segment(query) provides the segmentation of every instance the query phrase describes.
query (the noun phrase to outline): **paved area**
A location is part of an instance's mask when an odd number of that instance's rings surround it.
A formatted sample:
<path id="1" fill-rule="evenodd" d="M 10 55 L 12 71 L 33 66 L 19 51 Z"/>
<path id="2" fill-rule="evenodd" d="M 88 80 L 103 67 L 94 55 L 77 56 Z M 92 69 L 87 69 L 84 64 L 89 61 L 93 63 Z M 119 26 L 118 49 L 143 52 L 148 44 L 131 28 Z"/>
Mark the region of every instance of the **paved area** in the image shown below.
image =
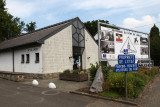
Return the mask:
<path id="1" fill-rule="evenodd" d="M 158 74 L 154 79 L 153 81 L 145 91 L 142 96 L 141 98 L 136 99 L 136 102 L 142 107 L 160 107 L 160 74 Z"/>
<path id="2" fill-rule="evenodd" d="M 0 79 L 0 107 L 129 107 L 129 105 L 119 103 L 110 101 L 93 98 L 85 96 L 72 94 L 68 93 L 58 90 L 51 89 L 47 88 L 37 87 L 30 85 L 20 83 L 6 80 L 2 79 Z"/>
<path id="3" fill-rule="evenodd" d="M 39 80 L 36 79 L 39 83 L 38 87 L 47 88 L 48 88 L 48 84 L 51 82 L 52 82 L 56 85 L 56 89 L 54 90 L 57 90 L 65 92 L 75 91 L 75 90 L 89 86 L 91 83 L 90 81 L 78 82 L 68 81 L 60 80 L 57 78 L 53 78 L 55 79 L 37 79 Z M 23 82 L 21 83 L 25 84 L 32 85 L 32 83 L 33 79 L 27 79 Z"/>

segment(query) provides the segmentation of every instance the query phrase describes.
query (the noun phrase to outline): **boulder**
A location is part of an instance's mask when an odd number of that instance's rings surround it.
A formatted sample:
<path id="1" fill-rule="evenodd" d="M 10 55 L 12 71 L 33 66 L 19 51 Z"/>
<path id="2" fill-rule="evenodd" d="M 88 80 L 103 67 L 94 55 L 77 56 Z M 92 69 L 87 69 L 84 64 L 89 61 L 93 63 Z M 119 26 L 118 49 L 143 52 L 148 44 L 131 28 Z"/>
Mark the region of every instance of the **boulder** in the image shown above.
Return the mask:
<path id="1" fill-rule="evenodd" d="M 104 79 L 102 70 L 101 66 L 100 66 L 97 71 L 96 74 L 96 75 L 92 84 L 90 88 L 91 93 L 92 92 L 94 92 L 98 93 L 103 91 L 103 87 Z"/>

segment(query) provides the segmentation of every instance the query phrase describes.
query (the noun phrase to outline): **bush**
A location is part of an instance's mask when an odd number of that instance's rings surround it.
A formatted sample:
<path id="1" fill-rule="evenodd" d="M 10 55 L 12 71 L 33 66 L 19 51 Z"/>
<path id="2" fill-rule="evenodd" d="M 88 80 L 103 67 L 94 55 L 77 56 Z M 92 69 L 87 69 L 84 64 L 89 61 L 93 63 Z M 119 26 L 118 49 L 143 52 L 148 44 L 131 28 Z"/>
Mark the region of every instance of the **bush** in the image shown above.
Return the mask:
<path id="1" fill-rule="evenodd" d="M 158 69 L 157 67 L 153 67 L 151 70 L 148 68 L 140 68 L 138 72 L 137 71 L 135 72 L 128 72 L 127 75 L 127 85 L 128 97 L 130 98 L 134 98 L 138 97 L 138 96 L 143 90 L 143 89 L 148 82 L 158 73 Z M 125 94 L 125 73 L 121 73 L 109 72 L 108 75 L 108 77 L 104 84 L 104 88 L 105 92 L 110 92 L 110 91 L 112 92 L 119 93 L 119 95 L 124 96 Z"/>
<path id="2" fill-rule="evenodd" d="M 96 63 L 94 66 L 91 62 L 90 66 L 92 67 L 89 68 L 90 72 L 90 81 L 93 81 L 99 66 L 97 62 Z"/>
<path id="3" fill-rule="evenodd" d="M 90 65 L 92 66 L 89 68 L 90 72 L 90 81 L 93 81 L 95 77 L 97 71 L 99 67 L 98 63 L 96 61 L 96 64 L 94 65 L 91 63 Z M 108 66 L 102 66 L 102 70 L 105 82 L 107 79 L 110 71 L 112 71 L 111 68 L 111 66 L 107 67 Z"/>
<path id="4" fill-rule="evenodd" d="M 63 73 L 70 73 L 70 70 L 68 69 L 63 71 L 65 72 Z"/>
<path id="5" fill-rule="evenodd" d="M 108 66 L 102 66 L 102 70 L 104 77 L 105 82 L 106 81 L 109 75 L 111 68 L 111 66 L 107 67 Z"/>
<path id="6" fill-rule="evenodd" d="M 80 74 L 81 70 L 73 70 L 72 73 L 75 74 Z"/>
<path id="7" fill-rule="evenodd" d="M 85 72 L 78 69 L 76 70 L 71 70 L 67 69 L 66 71 L 65 69 L 63 73 L 67 73 L 78 74 L 84 74 Z"/>
<path id="8" fill-rule="evenodd" d="M 158 73 L 159 69 L 158 67 L 153 67 L 151 70 L 151 77 L 153 77 Z"/>

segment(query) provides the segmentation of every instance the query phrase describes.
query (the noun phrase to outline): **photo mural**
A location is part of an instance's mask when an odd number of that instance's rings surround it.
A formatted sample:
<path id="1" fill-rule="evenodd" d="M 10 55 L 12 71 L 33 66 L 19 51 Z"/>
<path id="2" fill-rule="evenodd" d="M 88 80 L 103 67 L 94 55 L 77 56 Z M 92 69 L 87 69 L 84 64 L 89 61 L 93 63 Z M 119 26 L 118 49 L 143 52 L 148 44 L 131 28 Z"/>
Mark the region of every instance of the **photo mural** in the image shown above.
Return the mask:
<path id="1" fill-rule="evenodd" d="M 128 53 L 131 54 L 135 54 L 136 58 L 144 59 L 148 59 L 149 50 L 148 47 L 148 35 L 138 34 L 137 34 L 130 32 L 120 31 L 113 29 L 101 26 L 100 44 L 100 45 L 102 60 L 107 59 L 117 59 L 117 56 L 120 54 L 124 54 L 123 50 L 126 49 L 128 49 Z"/>

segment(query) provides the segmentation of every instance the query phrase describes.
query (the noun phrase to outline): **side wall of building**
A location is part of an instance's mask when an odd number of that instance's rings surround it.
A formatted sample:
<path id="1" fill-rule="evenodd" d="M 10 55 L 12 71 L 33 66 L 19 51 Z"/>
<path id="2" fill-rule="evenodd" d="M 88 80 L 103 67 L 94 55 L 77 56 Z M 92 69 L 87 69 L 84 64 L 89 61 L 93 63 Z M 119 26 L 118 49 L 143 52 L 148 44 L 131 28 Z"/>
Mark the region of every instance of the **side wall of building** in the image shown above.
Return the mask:
<path id="1" fill-rule="evenodd" d="M 37 47 L 33 47 L 21 49 L 15 50 L 14 55 L 15 68 L 15 72 L 19 72 L 32 73 L 42 73 L 42 55 L 41 46 L 35 46 Z M 36 56 L 36 55 L 34 54 L 39 53 L 39 62 L 35 62 Z M 26 58 L 27 56 L 25 55 L 29 54 L 29 63 L 26 62 Z M 21 62 L 21 56 L 24 55 L 24 63 Z"/>
<path id="2" fill-rule="evenodd" d="M 66 69 L 73 69 L 73 62 L 72 58 L 68 58 L 71 56 L 72 56 L 72 27 L 71 25 L 67 27 L 61 31 L 57 33 L 51 37 L 45 40 L 45 42 L 42 46 L 42 52 L 43 68 L 43 72 L 46 73 L 52 73 L 61 72 Z"/>
<path id="3" fill-rule="evenodd" d="M 37 47 L 24 48 L 26 47 L 19 49 L 14 49 L 14 71 L 17 72 L 32 73 L 42 73 L 42 55 L 41 46 L 35 46 Z M 13 72 L 13 51 L 3 51 L 5 52 L 0 52 L 0 71 L 6 71 Z M 35 53 L 39 53 L 39 63 L 35 63 Z M 26 54 L 29 54 L 29 63 L 26 63 Z M 22 62 L 22 55 L 24 55 L 24 61 L 22 64 L 21 60 Z"/>
<path id="4" fill-rule="evenodd" d="M 12 72 L 13 70 L 13 62 L 12 51 L 3 51 L 5 52 L 0 52 L 0 71 L 7 71 Z"/>
<path id="5" fill-rule="evenodd" d="M 84 50 L 85 54 L 85 57 L 82 58 L 86 58 L 82 60 L 86 60 L 86 61 L 85 65 L 86 69 L 90 68 L 90 63 L 96 64 L 94 63 L 98 62 L 98 45 L 96 43 L 87 31 L 85 29 L 85 52 Z"/>

